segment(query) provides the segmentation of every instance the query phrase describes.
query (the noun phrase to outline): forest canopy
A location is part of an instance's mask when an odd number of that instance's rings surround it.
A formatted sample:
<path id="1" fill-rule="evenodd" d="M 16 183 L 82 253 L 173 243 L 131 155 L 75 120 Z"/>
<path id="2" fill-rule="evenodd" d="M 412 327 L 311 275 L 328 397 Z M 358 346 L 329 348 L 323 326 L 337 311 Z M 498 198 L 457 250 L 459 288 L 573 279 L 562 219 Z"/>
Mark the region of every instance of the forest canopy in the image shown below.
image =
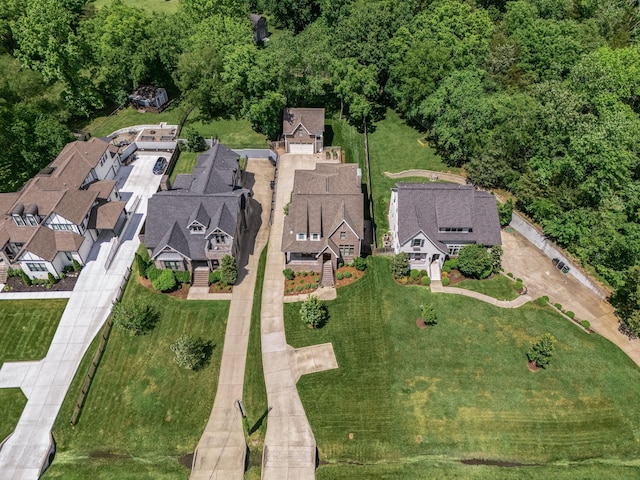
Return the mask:
<path id="1" fill-rule="evenodd" d="M 146 13 L 129 2 L 118 0 L 98 9 L 88 0 L 4 0 L 0 5 L 0 135 L 6 148 L 0 150 L 0 189 L 12 190 L 49 161 L 71 137 L 69 127 L 103 108 L 122 104 L 130 91 L 143 82 L 164 86 L 183 102 L 197 107 L 204 117 L 235 116 L 247 118 L 256 129 L 275 139 L 278 134 L 282 106 L 324 106 L 360 128 L 364 122 L 376 122 L 389 106 L 426 133 L 447 165 L 464 168 L 473 184 L 510 191 L 517 200 L 517 207 L 541 225 L 548 236 L 577 256 L 615 289 L 623 285 L 631 267 L 640 263 L 640 57 L 637 7 L 625 0 L 477 0 L 182 0 L 175 14 Z M 274 34 L 263 46 L 253 42 L 248 12 L 264 13 Z"/>

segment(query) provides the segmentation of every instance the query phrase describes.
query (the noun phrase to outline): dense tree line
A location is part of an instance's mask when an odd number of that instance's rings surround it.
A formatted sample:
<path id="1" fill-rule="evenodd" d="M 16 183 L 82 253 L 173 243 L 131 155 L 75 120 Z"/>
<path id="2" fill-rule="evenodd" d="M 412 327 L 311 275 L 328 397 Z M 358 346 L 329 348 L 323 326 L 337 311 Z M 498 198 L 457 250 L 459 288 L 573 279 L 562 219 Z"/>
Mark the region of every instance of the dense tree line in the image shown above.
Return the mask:
<path id="1" fill-rule="evenodd" d="M 8 148 L 0 152 L 0 187 L 13 188 L 49 160 L 69 138 L 67 126 L 105 106 L 123 103 L 126 94 L 141 83 L 156 83 L 181 94 L 181 101 L 197 106 L 204 117 L 242 116 L 271 138 L 278 134 L 281 108 L 286 105 L 324 106 L 361 127 L 364 121 L 375 122 L 389 106 L 426 132 L 447 164 L 465 168 L 474 184 L 509 190 L 517 197 L 517 207 L 543 226 L 547 235 L 579 257 L 615 288 L 622 287 L 630 267 L 640 264 L 640 50 L 637 43 L 639 17 L 633 3 L 626 0 L 402 0 L 182 0 L 176 14 L 149 14 L 120 0 L 97 10 L 89 0 L 4 0 L 0 6 L 0 69 L 11 74 L 0 76 L 0 134 Z M 275 34 L 263 46 L 253 43 L 248 12 L 265 13 Z"/>

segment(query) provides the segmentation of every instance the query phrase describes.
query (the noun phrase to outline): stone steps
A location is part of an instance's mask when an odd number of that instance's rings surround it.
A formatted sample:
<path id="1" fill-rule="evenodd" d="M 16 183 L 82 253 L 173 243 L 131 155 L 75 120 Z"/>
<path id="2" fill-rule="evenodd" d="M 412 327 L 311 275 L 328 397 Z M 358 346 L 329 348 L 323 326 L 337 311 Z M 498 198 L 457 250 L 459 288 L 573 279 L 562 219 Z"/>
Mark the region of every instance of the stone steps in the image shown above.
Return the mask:
<path id="1" fill-rule="evenodd" d="M 193 276 L 193 280 L 192 287 L 209 287 L 209 269 L 207 268 L 199 267 L 195 269 Z"/>
<path id="2" fill-rule="evenodd" d="M 334 281 L 333 269 L 331 261 L 326 261 L 323 265 L 321 283 L 322 287 L 334 287 Z"/>

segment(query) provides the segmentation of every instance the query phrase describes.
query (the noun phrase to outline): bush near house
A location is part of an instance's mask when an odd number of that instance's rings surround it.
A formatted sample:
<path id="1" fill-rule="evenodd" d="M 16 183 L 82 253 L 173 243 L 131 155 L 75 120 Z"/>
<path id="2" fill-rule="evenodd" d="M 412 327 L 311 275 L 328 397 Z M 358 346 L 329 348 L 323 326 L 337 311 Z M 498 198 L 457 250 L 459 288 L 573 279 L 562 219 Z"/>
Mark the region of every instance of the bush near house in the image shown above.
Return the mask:
<path id="1" fill-rule="evenodd" d="M 393 278 L 400 279 L 406 277 L 410 274 L 410 269 L 409 258 L 407 254 L 402 252 L 393 257 L 392 266 L 391 265 Z"/>
<path id="2" fill-rule="evenodd" d="M 287 280 L 293 280 L 295 276 L 293 270 L 289 268 L 283 270 L 283 274 Z"/>
<path id="3" fill-rule="evenodd" d="M 187 270 L 182 270 L 184 271 L 174 271 L 175 277 L 177 282 L 184 284 L 191 283 L 191 272 Z"/>
<path id="4" fill-rule="evenodd" d="M 457 260 L 458 264 L 458 269 L 463 275 L 474 278 L 481 279 L 487 278 L 493 272 L 493 258 L 485 246 L 477 244 L 470 244 L 461 249 Z"/>
<path id="5" fill-rule="evenodd" d="M 209 273 L 209 284 L 214 284 L 220 282 L 220 271 L 218 270 L 216 270 Z"/>
<path id="6" fill-rule="evenodd" d="M 175 289 L 177 284 L 175 274 L 173 270 L 165 269 L 160 271 L 160 273 L 155 280 L 152 281 L 153 288 L 160 291 L 169 291 Z"/>
<path id="7" fill-rule="evenodd" d="M 364 271 L 366 268 L 366 261 L 364 258 L 360 257 L 356 257 L 353 261 L 353 265 L 356 269 L 360 271 Z"/>
<path id="8" fill-rule="evenodd" d="M 162 270 L 157 268 L 154 264 L 151 264 L 146 270 L 144 276 L 152 282 L 157 279 L 160 274 L 161 274 Z"/>
<path id="9" fill-rule="evenodd" d="M 232 285 L 236 283 L 238 276 L 237 265 L 234 257 L 230 255 L 226 255 L 222 257 L 220 267 L 220 280 L 224 283 L 228 285 Z"/>

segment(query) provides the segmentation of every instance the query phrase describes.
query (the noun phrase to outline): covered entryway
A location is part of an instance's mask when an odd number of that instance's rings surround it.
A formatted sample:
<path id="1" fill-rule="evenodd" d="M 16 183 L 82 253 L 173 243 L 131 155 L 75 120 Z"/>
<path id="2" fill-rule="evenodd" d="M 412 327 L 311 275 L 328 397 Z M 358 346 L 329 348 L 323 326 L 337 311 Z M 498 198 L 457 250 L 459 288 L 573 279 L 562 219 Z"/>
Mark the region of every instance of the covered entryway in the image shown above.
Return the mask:
<path id="1" fill-rule="evenodd" d="M 289 153 L 300 154 L 314 154 L 314 144 L 310 143 L 311 144 L 296 144 L 288 143 L 288 149 Z"/>

